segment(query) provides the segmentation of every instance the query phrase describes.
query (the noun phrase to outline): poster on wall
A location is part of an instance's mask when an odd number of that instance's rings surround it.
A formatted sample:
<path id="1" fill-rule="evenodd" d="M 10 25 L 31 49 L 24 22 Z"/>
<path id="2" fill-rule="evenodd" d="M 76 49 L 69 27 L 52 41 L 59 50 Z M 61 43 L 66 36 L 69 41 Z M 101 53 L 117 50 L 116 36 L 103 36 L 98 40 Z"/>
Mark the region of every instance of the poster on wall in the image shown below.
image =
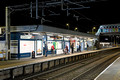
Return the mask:
<path id="1" fill-rule="evenodd" d="M 49 41 L 47 42 L 48 46 L 48 50 L 50 51 L 51 50 L 51 46 L 54 45 L 54 48 L 57 49 L 62 49 L 62 42 L 60 41 L 55 42 L 53 41 Z"/>
<path id="2" fill-rule="evenodd" d="M 86 40 L 84 46 L 85 44 L 85 48 L 87 48 L 87 43 Z"/>
<path id="3" fill-rule="evenodd" d="M 10 51 L 11 53 L 15 53 L 18 54 L 18 40 L 11 40 L 10 43 Z"/>
<path id="4" fill-rule="evenodd" d="M 62 42 L 58 41 L 60 42 L 56 42 L 56 49 L 62 49 Z"/>
<path id="5" fill-rule="evenodd" d="M 53 46 L 53 41 L 49 41 L 47 42 L 48 48 L 49 52 L 51 49 L 52 44 Z"/>
<path id="6" fill-rule="evenodd" d="M 34 51 L 34 41 L 21 40 L 20 41 L 20 53 L 32 53 L 30 52 Z"/>
<path id="7" fill-rule="evenodd" d="M 75 42 L 76 44 L 76 40 L 72 39 L 70 39 L 70 45 L 72 45 L 73 43 L 75 49 L 75 44 L 76 46 Z"/>
<path id="8" fill-rule="evenodd" d="M 38 41 L 37 42 L 37 53 L 35 54 L 39 55 L 42 55 L 42 41 L 40 40 Z"/>
<path id="9" fill-rule="evenodd" d="M 0 41 L 0 51 L 5 50 L 5 41 Z"/>

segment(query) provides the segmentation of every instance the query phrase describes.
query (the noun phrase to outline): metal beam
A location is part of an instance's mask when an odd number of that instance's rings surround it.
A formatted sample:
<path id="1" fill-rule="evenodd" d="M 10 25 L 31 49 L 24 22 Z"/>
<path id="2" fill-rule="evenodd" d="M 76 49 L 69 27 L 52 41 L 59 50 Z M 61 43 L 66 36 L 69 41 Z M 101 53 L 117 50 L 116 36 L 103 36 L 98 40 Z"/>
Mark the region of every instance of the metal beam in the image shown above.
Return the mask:
<path id="1" fill-rule="evenodd" d="M 79 8 L 69 8 L 69 10 L 75 10 L 80 9 L 89 8 L 91 7 L 81 7 Z"/>
<path id="2" fill-rule="evenodd" d="M 38 0 L 36 0 L 36 19 L 38 19 Z"/>
<path id="3" fill-rule="evenodd" d="M 68 1 L 68 3 L 73 4 L 79 6 L 84 6 L 70 1 Z"/>
<path id="4" fill-rule="evenodd" d="M 32 7 L 32 1 L 30 4 L 30 14 L 32 19 L 33 15 L 32 17 L 33 8 L 32 10 L 33 5 Z"/>
<path id="5" fill-rule="evenodd" d="M 50 5 L 61 4 L 61 1 L 57 2 L 54 2 L 46 3 L 46 5 Z"/>

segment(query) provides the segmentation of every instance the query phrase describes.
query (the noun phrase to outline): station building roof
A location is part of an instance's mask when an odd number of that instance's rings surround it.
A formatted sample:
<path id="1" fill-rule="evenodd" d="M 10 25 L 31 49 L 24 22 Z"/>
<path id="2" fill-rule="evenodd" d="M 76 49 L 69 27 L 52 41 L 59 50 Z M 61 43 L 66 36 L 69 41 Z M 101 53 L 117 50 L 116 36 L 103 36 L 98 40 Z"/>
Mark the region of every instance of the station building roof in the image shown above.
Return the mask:
<path id="1" fill-rule="evenodd" d="M 56 35 L 60 34 L 66 36 L 70 35 L 71 36 L 76 36 L 88 38 L 97 38 L 98 36 L 91 34 L 85 33 L 74 31 L 63 29 L 53 27 L 44 25 L 28 25 L 24 26 L 11 26 L 10 30 L 11 29 L 10 31 L 13 32 L 30 32 L 41 33 L 52 34 Z"/>

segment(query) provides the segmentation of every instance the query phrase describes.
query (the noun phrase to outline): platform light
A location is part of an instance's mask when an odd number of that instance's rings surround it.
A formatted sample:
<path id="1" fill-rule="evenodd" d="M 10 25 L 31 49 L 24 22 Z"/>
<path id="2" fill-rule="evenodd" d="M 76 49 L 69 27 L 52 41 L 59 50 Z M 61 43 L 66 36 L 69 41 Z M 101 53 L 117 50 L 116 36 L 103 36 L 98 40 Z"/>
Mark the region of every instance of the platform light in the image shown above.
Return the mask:
<path id="1" fill-rule="evenodd" d="M 96 29 L 96 27 L 93 27 L 93 29 Z"/>
<path id="2" fill-rule="evenodd" d="M 74 30 L 77 31 L 78 29 L 76 26 Z"/>
<path id="3" fill-rule="evenodd" d="M 38 35 L 40 33 L 31 33 L 33 34 L 37 34 Z"/>
<path id="4" fill-rule="evenodd" d="M 66 23 L 67 28 L 68 26 L 68 31 L 70 26 L 69 23 Z"/>
<path id="5" fill-rule="evenodd" d="M 95 34 L 96 27 L 93 27 L 92 30 L 92 34 Z"/>
<path id="6" fill-rule="evenodd" d="M 66 23 L 66 26 L 69 26 L 69 23 Z"/>

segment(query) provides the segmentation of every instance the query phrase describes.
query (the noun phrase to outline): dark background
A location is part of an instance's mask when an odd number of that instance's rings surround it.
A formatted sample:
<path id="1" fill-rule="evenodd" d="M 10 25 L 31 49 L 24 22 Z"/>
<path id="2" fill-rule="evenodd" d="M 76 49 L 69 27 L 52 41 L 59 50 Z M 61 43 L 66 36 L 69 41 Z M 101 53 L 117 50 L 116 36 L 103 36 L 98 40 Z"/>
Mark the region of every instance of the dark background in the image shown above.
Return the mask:
<path id="1" fill-rule="evenodd" d="M 108 0 L 106 1 L 96 2 L 84 4 L 84 5 L 89 6 L 91 7 L 88 9 L 74 10 L 70 11 L 70 15 L 68 16 L 66 16 L 66 11 L 62 11 L 61 12 L 60 7 L 50 8 L 49 9 L 45 9 L 46 13 L 45 12 L 46 16 L 44 17 L 46 21 L 42 24 L 53 26 L 56 27 L 63 28 L 67 29 L 66 24 L 67 23 L 71 24 L 70 25 L 70 29 L 73 30 L 74 30 L 75 27 L 78 27 L 78 30 L 81 32 L 91 32 L 93 27 L 95 26 L 98 29 L 100 25 L 107 24 L 113 24 L 120 23 L 120 12 L 119 10 L 120 6 L 118 1 L 116 0 Z M 31 18 L 29 12 L 30 14 L 30 10 L 26 10 L 28 11 L 19 11 L 11 13 L 11 25 L 32 25 L 41 24 L 40 19 L 36 20 L 35 18 Z M 6 6 L 10 6 L 29 3 L 32 1 L 35 2 L 35 0 L 0 0 L 0 26 L 5 26 L 5 8 Z M 49 16 L 49 14 L 48 10 L 52 10 L 57 12 L 61 14 L 58 16 Z M 79 16 L 79 20 L 77 21 L 75 17 L 73 17 L 74 15 Z M 36 12 L 33 12 L 33 16 L 34 14 Z M 41 14 L 39 11 L 39 15 Z"/>
<path id="2" fill-rule="evenodd" d="M 113 38 L 112 38 L 109 36 L 100 36 L 100 42 L 113 42 L 114 41 Z"/>

